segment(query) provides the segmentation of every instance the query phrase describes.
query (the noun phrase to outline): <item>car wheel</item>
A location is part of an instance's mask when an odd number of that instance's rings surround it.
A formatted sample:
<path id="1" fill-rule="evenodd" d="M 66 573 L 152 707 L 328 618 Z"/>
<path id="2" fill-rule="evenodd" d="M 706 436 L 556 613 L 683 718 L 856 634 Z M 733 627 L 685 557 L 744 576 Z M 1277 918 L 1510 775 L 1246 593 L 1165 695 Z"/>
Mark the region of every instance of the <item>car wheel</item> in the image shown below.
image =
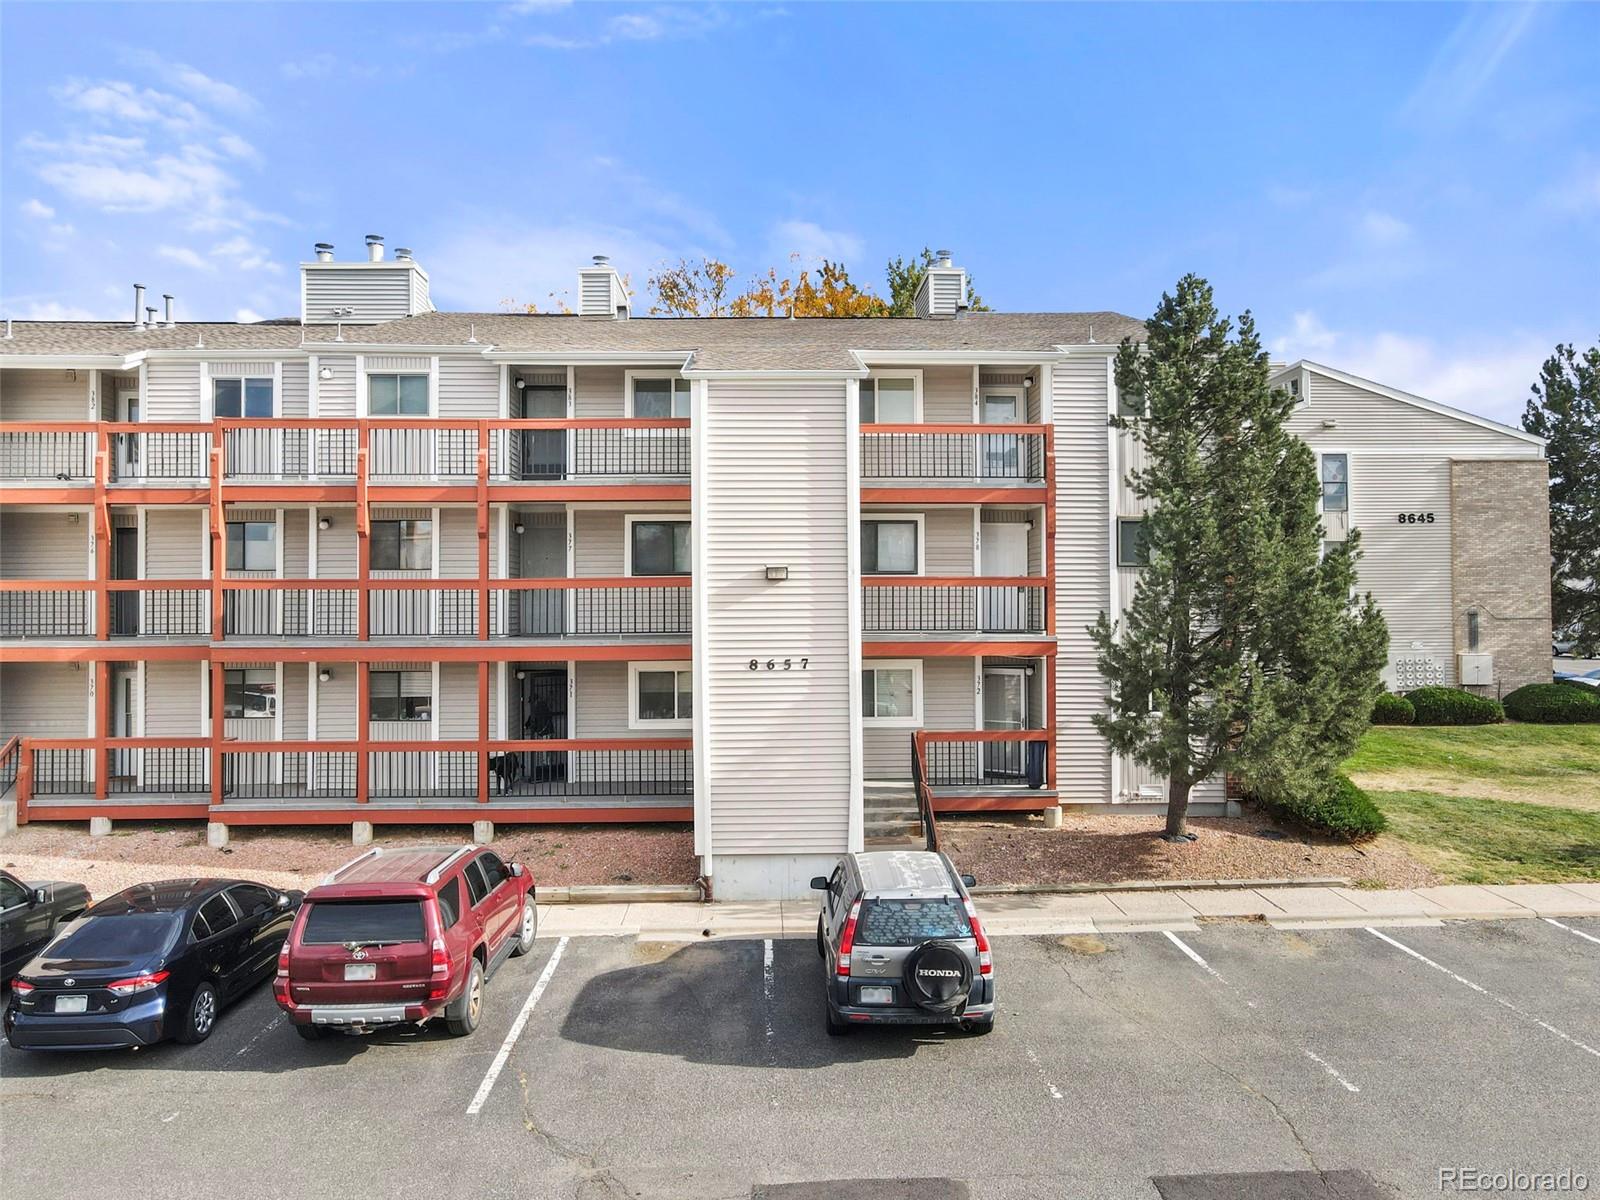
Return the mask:
<path id="1" fill-rule="evenodd" d="M 537 916 L 536 905 L 531 896 L 524 901 L 516 945 L 512 951 L 512 956 L 524 956 L 534 948 L 537 933 Z"/>
<path id="2" fill-rule="evenodd" d="M 202 982 L 194 991 L 177 1036 L 179 1042 L 185 1044 L 197 1044 L 206 1040 L 214 1029 L 219 1012 L 219 1003 L 216 990 L 211 984 Z"/>
<path id="3" fill-rule="evenodd" d="M 474 957 L 466 985 L 460 997 L 446 1009 L 445 1017 L 448 1030 L 454 1036 L 469 1036 L 477 1028 L 481 1018 L 483 1002 L 484 972 L 481 963 Z"/>
<path id="4" fill-rule="evenodd" d="M 992 1016 L 984 1019 L 976 1019 L 962 1022 L 963 1031 L 972 1036 L 983 1036 L 992 1033 L 996 1019 Z"/>
<path id="5" fill-rule="evenodd" d="M 827 1034 L 832 1037 L 840 1037 L 845 1036 L 851 1032 L 851 1027 L 849 1023 L 839 1020 L 835 1015 L 830 1005 L 825 1001 L 824 1005 L 825 1019 L 825 1026 Z"/>
<path id="6" fill-rule="evenodd" d="M 295 1031 L 300 1038 L 307 1041 L 321 1041 L 331 1035 L 332 1031 L 326 1027 L 308 1024 L 294 1024 Z"/>

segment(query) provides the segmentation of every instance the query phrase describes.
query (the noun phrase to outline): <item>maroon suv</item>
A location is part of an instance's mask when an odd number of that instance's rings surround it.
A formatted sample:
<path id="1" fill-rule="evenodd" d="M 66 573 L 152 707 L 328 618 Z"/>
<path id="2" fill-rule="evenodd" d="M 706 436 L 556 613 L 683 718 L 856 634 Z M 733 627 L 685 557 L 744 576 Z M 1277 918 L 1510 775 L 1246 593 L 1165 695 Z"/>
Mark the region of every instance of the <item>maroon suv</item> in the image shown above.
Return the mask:
<path id="1" fill-rule="evenodd" d="M 278 960 L 273 994 L 302 1037 L 315 1040 L 334 1031 L 363 1032 L 387 1025 L 423 1022 L 442 1015 L 452 1035 L 472 1034 L 481 1019 L 484 983 L 507 957 L 525 954 L 533 948 L 537 927 L 534 881 L 522 864 L 504 862 L 493 850 L 463 846 L 369 851 L 332 873 L 306 896 Z"/>

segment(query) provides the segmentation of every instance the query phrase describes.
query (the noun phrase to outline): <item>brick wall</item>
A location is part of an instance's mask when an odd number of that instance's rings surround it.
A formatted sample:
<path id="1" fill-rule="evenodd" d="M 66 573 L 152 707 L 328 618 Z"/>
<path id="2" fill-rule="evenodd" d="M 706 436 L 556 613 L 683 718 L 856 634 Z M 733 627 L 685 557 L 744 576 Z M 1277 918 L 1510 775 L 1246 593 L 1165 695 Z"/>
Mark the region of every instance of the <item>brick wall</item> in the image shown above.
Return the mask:
<path id="1" fill-rule="evenodd" d="M 1468 651 L 1468 612 L 1478 611 L 1478 650 L 1493 654 L 1494 684 L 1467 690 L 1498 697 L 1530 682 L 1551 681 L 1550 547 L 1547 463 L 1541 459 L 1497 459 L 1493 460 L 1453 460 L 1451 474 L 1452 512 L 1452 566 L 1454 643 L 1456 651 Z"/>

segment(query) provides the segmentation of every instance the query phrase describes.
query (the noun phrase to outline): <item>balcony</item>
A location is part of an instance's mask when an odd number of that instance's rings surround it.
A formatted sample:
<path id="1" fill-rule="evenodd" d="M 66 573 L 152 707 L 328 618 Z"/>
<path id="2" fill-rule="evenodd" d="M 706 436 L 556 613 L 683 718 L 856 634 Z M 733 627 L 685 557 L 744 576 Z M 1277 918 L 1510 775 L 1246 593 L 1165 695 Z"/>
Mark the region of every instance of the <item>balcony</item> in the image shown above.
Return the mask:
<path id="1" fill-rule="evenodd" d="M 867 635 L 915 633 L 949 635 L 1014 634 L 1043 635 L 1048 631 L 1049 580 L 1030 577 L 998 578 L 863 576 L 862 630 Z"/>
<path id="2" fill-rule="evenodd" d="M 107 634 L 108 638 L 204 638 L 211 632 L 211 585 L 209 581 L 113 580 L 105 582 Z M 65 639 L 97 637 L 101 618 L 97 612 L 99 583 L 87 580 L 0 580 L 0 639 Z"/>
<path id="3" fill-rule="evenodd" d="M 1000 487 L 1036 486 L 1045 483 L 1051 427 L 1042 425 L 925 424 L 865 424 L 860 427 L 861 480 L 945 486 L 958 485 Z"/>

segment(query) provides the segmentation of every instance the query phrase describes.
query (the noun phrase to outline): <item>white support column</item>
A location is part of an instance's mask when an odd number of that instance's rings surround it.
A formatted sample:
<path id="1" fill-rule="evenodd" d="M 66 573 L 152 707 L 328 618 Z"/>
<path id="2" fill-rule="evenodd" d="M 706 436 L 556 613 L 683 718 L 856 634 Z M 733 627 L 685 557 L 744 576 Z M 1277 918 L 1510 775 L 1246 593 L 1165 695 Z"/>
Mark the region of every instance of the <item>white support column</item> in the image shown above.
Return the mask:
<path id="1" fill-rule="evenodd" d="M 693 694 L 692 747 L 694 846 L 703 874 L 709 878 L 713 875 L 712 799 L 709 764 L 711 722 L 709 716 L 714 704 L 704 643 L 709 609 L 706 568 L 708 536 L 705 493 L 707 448 L 709 433 L 709 383 L 704 378 L 691 381 L 691 527 L 692 535 L 691 592 L 692 628 L 691 669 Z"/>
<path id="2" fill-rule="evenodd" d="M 430 509 L 430 515 L 432 535 L 430 539 L 430 577 L 434 580 L 440 579 L 440 564 L 443 529 L 440 518 L 441 512 L 439 507 L 435 506 Z M 437 636 L 442 627 L 442 592 L 436 587 L 430 590 L 429 606 L 430 617 L 429 636 Z M 474 536 L 476 536 L 476 526 L 474 517 Z M 473 576 L 477 573 L 475 566 Z"/>
<path id="3" fill-rule="evenodd" d="M 273 725 L 273 739 L 281 743 L 284 739 L 284 727 L 286 695 L 284 685 L 284 663 L 280 661 L 275 664 L 275 701 Z M 274 755 L 272 762 L 272 772 L 273 782 L 281 784 L 283 780 L 283 755 L 279 753 Z"/>
<path id="4" fill-rule="evenodd" d="M 565 573 L 568 580 L 576 578 L 575 512 L 571 502 L 564 504 L 565 513 L 566 563 Z M 570 636 L 575 631 L 576 599 L 575 589 L 569 588 L 564 590 L 564 632 Z"/>
<path id="5" fill-rule="evenodd" d="M 847 642 L 849 649 L 849 705 L 850 709 L 849 790 L 849 809 L 847 827 L 847 852 L 856 853 L 864 849 L 864 757 L 861 679 L 862 667 L 862 601 L 860 524 L 861 468 L 859 422 L 859 380 L 846 380 L 846 400 L 844 418 L 847 470 Z M 697 461 L 695 468 L 698 476 L 700 465 Z M 699 613 L 695 624 L 699 627 Z"/>
<path id="6" fill-rule="evenodd" d="M 307 662 L 307 741 L 314 741 L 318 740 L 319 672 L 322 665 L 316 661 Z M 308 794 L 313 793 L 316 787 L 316 755 L 314 751 L 307 754 L 306 785 Z"/>
<path id="7" fill-rule="evenodd" d="M 1119 467 L 1120 431 L 1111 426 L 1110 419 L 1118 413 L 1119 401 L 1115 378 L 1114 358 L 1107 356 L 1105 364 L 1107 404 L 1107 528 L 1105 532 L 1106 557 L 1108 576 L 1108 611 L 1112 621 L 1121 618 L 1121 601 L 1117 538 L 1120 472 Z M 1114 804 L 1121 800 L 1123 767 L 1122 759 L 1107 748 L 1109 801 Z M 1057 769 L 1059 779 L 1059 757 Z"/>
<path id="8" fill-rule="evenodd" d="M 314 579 L 318 577 L 319 533 L 318 523 L 320 519 L 319 506 L 313 505 L 308 508 L 308 545 L 307 578 Z M 312 636 L 316 628 L 315 616 L 318 596 L 316 589 L 307 591 L 306 603 L 307 623 L 306 632 L 308 636 Z"/>

